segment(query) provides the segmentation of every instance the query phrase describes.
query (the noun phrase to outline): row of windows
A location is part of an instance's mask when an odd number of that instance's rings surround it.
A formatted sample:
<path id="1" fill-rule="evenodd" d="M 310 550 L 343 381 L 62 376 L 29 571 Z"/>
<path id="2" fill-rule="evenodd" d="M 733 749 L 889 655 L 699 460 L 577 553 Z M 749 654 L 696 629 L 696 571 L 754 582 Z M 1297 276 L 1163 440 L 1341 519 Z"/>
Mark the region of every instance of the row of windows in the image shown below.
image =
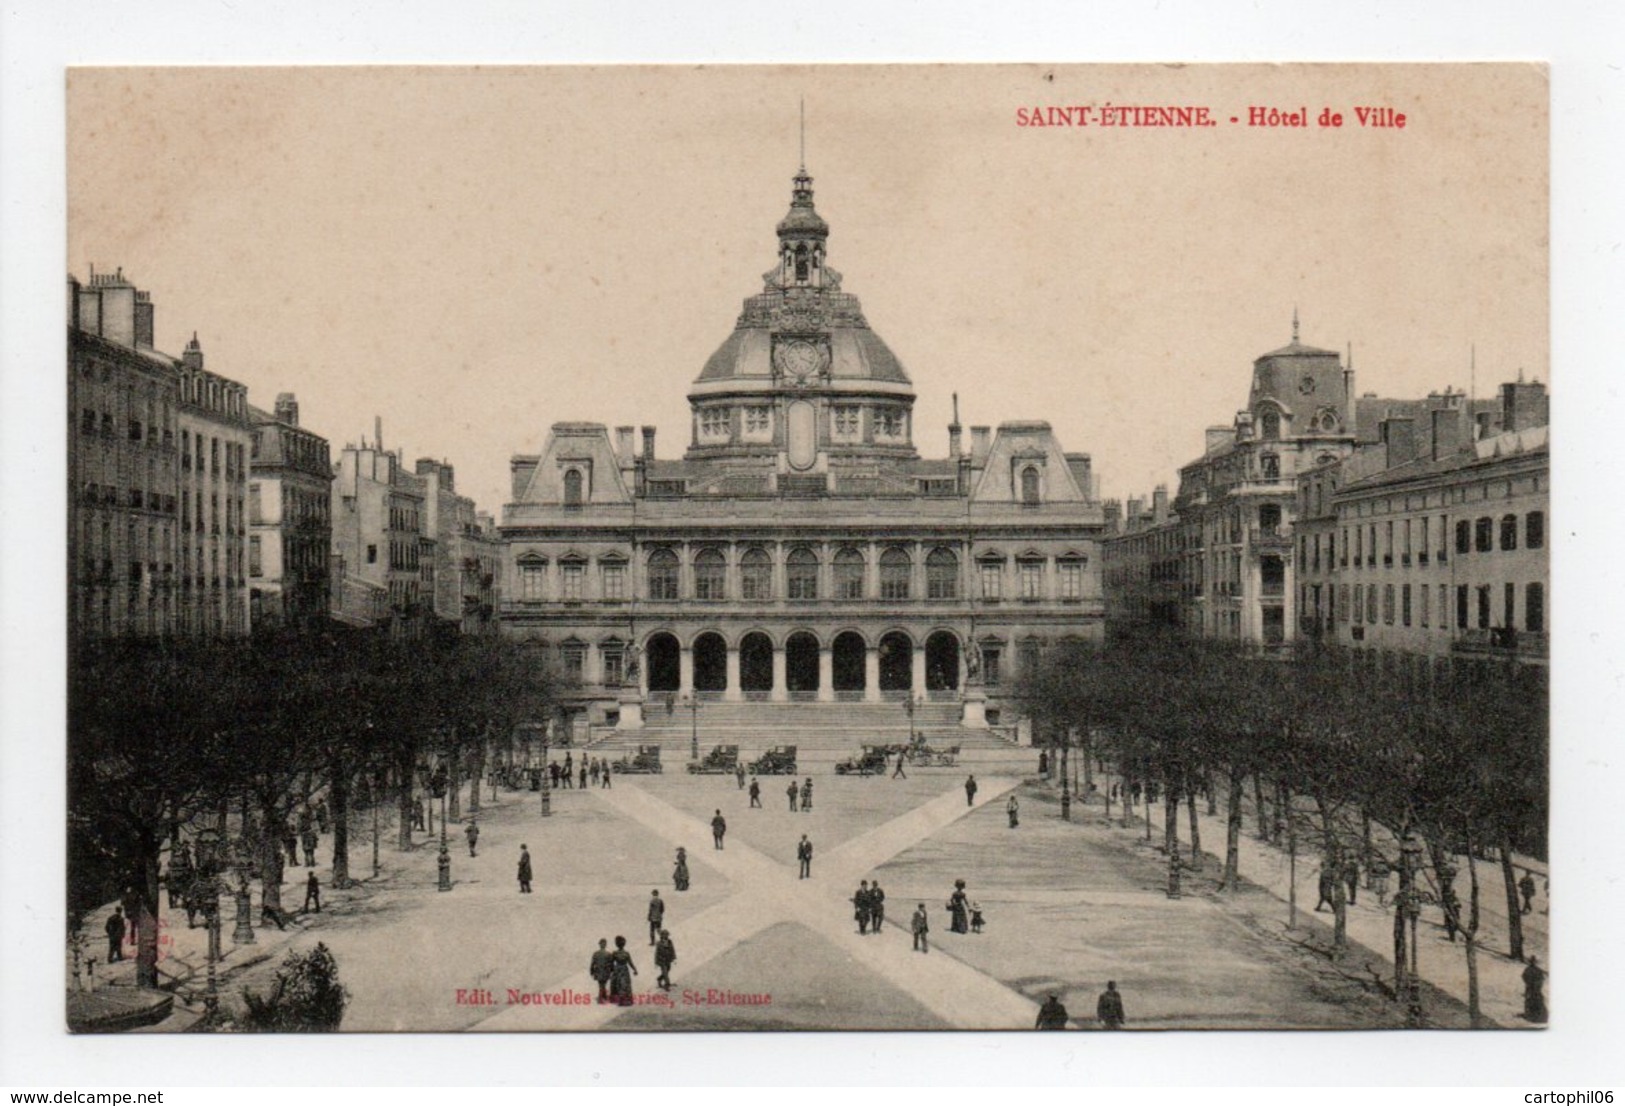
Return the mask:
<path id="1" fill-rule="evenodd" d="M 1451 624 L 1451 585 L 1341 584 L 1337 592 L 1337 621 L 1355 625 L 1390 625 L 1431 627 L 1436 618 L 1437 628 L 1448 629 Z M 1490 585 L 1456 585 L 1454 589 L 1454 625 L 1456 629 L 1505 629 L 1541 633 L 1546 631 L 1544 583 L 1531 581 L 1523 586 L 1522 619 L 1518 619 L 1517 585 L 1508 581 L 1501 586 L 1499 621 L 1495 621 L 1494 588 Z M 1436 595 L 1436 608 L 1431 600 Z"/>
<path id="2" fill-rule="evenodd" d="M 879 439 L 902 439 L 907 437 L 907 414 L 901 407 L 882 406 L 871 408 L 871 420 L 875 437 Z M 700 437 L 710 440 L 725 440 L 731 437 L 734 423 L 734 409 L 724 406 L 709 406 L 698 413 Z M 860 439 L 862 426 L 862 408 L 855 405 L 837 405 L 832 409 L 831 428 L 836 439 L 854 441 Z M 772 408 L 765 405 L 748 405 L 740 408 L 740 423 L 746 436 L 765 437 L 770 434 L 772 426 Z"/>
<path id="3" fill-rule="evenodd" d="M 785 560 L 785 597 L 792 600 L 819 600 L 822 568 L 816 552 L 802 547 L 791 550 Z M 705 549 L 695 555 L 692 566 L 693 598 L 700 601 L 728 600 L 728 561 L 719 550 Z M 913 558 L 905 549 L 885 549 L 879 557 L 879 599 L 909 601 L 915 584 Z M 755 547 L 744 552 L 739 565 L 739 597 L 747 602 L 772 600 L 774 565 L 767 551 Z M 960 597 L 959 557 L 950 550 L 938 548 L 926 555 L 925 599 L 952 600 Z M 849 600 L 866 599 L 866 563 L 862 554 L 851 548 L 839 550 L 832 561 L 833 599 Z M 647 563 L 648 598 L 659 601 L 675 601 L 681 598 L 681 563 L 673 551 L 662 549 L 652 552 Z M 1017 597 L 1027 600 L 1043 599 L 1047 561 L 1037 558 L 1017 558 Z M 1079 601 L 1083 596 L 1084 557 L 1058 559 L 1059 598 Z M 546 563 L 522 561 L 519 566 L 520 598 L 537 602 L 545 597 Z M 983 559 L 977 566 L 982 600 L 1002 600 L 1005 574 L 1003 560 Z M 560 598 L 566 602 L 584 599 L 585 561 L 561 561 Z M 626 599 L 626 564 L 601 562 L 601 599 Z"/>
<path id="4" fill-rule="evenodd" d="M 1324 534 L 1325 567 L 1349 567 L 1351 558 L 1355 567 L 1392 566 L 1397 552 L 1401 565 L 1410 565 L 1414 554 L 1417 565 L 1427 566 L 1434 556 L 1441 565 L 1448 562 L 1448 515 L 1438 515 L 1435 547 L 1433 519 L 1422 518 L 1386 522 L 1380 532 L 1376 523 L 1342 529 L 1342 559 L 1337 561 L 1338 544 L 1334 534 Z M 1522 517 L 1509 513 L 1497 519 L 1490 516 L 1455 521 L 1454 546 L 1456 555 L 1518 550 L 1521 538 L 1523 547 L 1534 551 L 1545 547 L 1545 519 L 1543 511 L 1530 511 Z M 1304 536 L 1299 541 L 1299 569 L 1319 571 L 1322 563 L 1322 535 Z"/>

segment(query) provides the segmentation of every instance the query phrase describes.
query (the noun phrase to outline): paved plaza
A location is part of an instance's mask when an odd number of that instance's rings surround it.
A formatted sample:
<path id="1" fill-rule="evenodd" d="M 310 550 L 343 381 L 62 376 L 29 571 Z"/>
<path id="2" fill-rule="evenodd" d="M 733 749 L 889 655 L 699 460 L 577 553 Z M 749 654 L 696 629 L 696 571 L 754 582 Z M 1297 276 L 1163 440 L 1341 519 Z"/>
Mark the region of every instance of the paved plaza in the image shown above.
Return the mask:
<path id="1" fill-rule="evenodd" d="M 421 835 L 412 853 L 397 852 L 386 819 L 381 874 L 344 891 L 324 888 L 324 913 L 299 915 L 285 931 L 260 927 L 255 945 L 232 948 L 228 903 L 222 989 L 228 1008 L 243 987 L 266 990 L 285 950 L 327 943 L 350 995 L 345 1030 L 982 1029 L 1029 1029 L 1047 995 L 1059 995 L 1077 1028 L 1095 1028 L 1094 1001 L 1109 979 L 1118 982 L 1132 1029 L 1398 1027 L 1404 1012 L 1377 990 L 1387 918 L 1368 903 L 1351 911 L 1352 953 L 1339 963 L 1325 957 L 1330 921 L 1300 887 L 1300 925 L 1288 931 L 1276 856 L 1247 837 L 1242 870 L 1253 880 L 1233 895 L 1215 893 L 1217 860 L 1186 876 L 1184 897 L 1167 897 L 1165 859 L 1135 824 L 1105 819 L 1099 803 L 1075 805 L 1073 822 L 1061 821 L 1054 786 L 1022 776 L 1016 760 L 980 773 L 974 806 L 966 803 L 963 769 L 917 769 L 904 779 L 814 773 L 813 811 L 789 811 L 782 777 L 763 778 L 763 807 L 754 810 L 731 776 L 616 776 L 614 788 L 554 791 L 547 819 L 534 792 L 504 790 L 481 810 L 479 856 L 470 859 L 459 823 L 452 823 L 452 891 L 436 891 L 436 837 Z M 178 916 L 166 922 L 162 969 L 181 997 L 166 1028 L 184 1028 L 202 993 L 204 941 Z M 1431 1025 L 1466 1025 L 1452 980 L 1462 956 L 1424 926 L 1423 964 Z M 632 1007 L 599 1004 L 587 964 L 599 939 L 625 936 L 638 969 Z M 658 987 L 645 914 L 653 890 L 659 890 L 678 955 L 669 992 Z M 1483 949 L 1487 1014 L 1513 1025 L 1516 965 Z M 860 880 L 878 880 L 886 891 L 886 926 L 879 935 L 858 935 L 851 898 Z M 988 921 L 983 933 L 952 934 L 945 902 L 960 878 Z M 370 871 L 370 814 L 361 813 L 351 838 L 353 872 Z M 922 901 L 930 918 L 930 954 L 914 952 L 907 923 Z M 520 845 L 528 845 L 535 869 L 534 894 L 519 894 L 515 874 Z M 816 845 L 811 880 L 798 879 L 795 850 L 802 833 Z M 691 889 L 675 891 L 671 871 L 677 847 L 688 850 Z M 289 868 L 283 901 L 298 907 L 307 868 Z M 724 850 L 712 847 L 710 821 L 719 809 L 728 823 Z M 1203 840 L 1209 851 L 1222 844 L 1222 824 L 1208 818 Z M 1021 805 L 1020 827 L 1010 828 L 1005 803 L 1013 793 Z M 325 877 L 332 839 L 325 835 L 319 857 Z M 1544 954 L 1544 922 L 1530 936 Z"/>

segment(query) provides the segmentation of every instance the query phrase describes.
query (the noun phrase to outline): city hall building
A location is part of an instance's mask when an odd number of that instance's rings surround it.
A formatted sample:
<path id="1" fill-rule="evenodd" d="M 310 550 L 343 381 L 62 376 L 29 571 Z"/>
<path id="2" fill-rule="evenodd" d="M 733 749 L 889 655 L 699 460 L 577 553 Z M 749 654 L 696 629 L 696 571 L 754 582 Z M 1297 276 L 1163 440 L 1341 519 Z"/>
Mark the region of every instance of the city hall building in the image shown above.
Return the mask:
<path id="1" fill-rule="evenodd" d="M 546 644 L 576 686 L 574 724 L 635 729 L 681 702 L 729 701 L 920 704 L 971 728 L 1016 721 L 1000 692 L 1061 638 L 1099 638 L 1103 619 L 1099 546 L 1105 527 L 1088 454 L 1064 452 L 1046 422 L 1024 421 L 962 431 L 954 414 L 944 458 L 924 459 L 916 447 L 911 378 L 825 259 L 830 228 L 814 208 L 811 178 L 802 170 L 794 179 L 790 210 L 777 227 L 777 262 L 690 388 L 692 436 L 680 460 L 657 456 L 654 430 L 571 421 L 553 424 L 539 453 L 512 458 L 512 500 L 503 508 L 500 622 L 505 634 Z"/>

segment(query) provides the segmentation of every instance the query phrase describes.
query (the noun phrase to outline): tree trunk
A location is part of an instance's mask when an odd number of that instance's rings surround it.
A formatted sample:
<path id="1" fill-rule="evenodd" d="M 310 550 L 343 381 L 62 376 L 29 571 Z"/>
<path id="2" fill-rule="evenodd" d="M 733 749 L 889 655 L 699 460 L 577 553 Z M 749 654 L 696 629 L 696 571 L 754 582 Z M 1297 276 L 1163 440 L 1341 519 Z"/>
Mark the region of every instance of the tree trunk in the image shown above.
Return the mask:
<path id="1" fill-rule="evenodd" d="M 460 804 L 460 788 L 461 784 L 460 769 L 460 746 L 454 744 L 448 756 L 447 776 L 449 808 L 448 819 L 456 822 L 461 817 Z"/>
<path id="2" fill-rule="evenodd" d="M 1179 836 L 1178 821 L 1179 793 L 1177 787 L 1171 779 L 1164 779 L 1164 852 L 1170 854 L 1178 847 Z"/>
<path id="3" fill-rule="evenodd" d="M 396 765 L 398 805 L 397 847 L 399 851 L 411 851 L 413 847 L 412 837 L 415 807 L 413 768 L 414 757 L 411 746 L 407 745 L 398 752 Z"/>
<path id="4" fill-rule="evenodd" d="M 282 912 L 281 889 L 283 870 L 283 855 L 280 835 L 276 828 L 282 826 L 288 816 L 280 807 L 274 794 L 268 790 L 260 794 L 260 812 L 263 829 L 258 838 L 258 855 L 262 890 L 261 901 L 263 910 L 280 916 Z"/>
<path id="5" fill-rule="evenodd" d="M 1346 953 L 1348 945 L 1347 932 L 1347 895 L 1340 871 L 1333 880 L 1332 900 L 1334 919 L 1332 956 L 1334 960 L 1340 958 Z"/>
<path id="6" fill-rule="evenodd" d="M 1402 870 L 1399 882 L 1399 896 L 1395 903 L 1393 938 L 1395 971 L 1394 976 L 1394 994 L 1395 1000 L 1402 1003 L 1406 1001 L 1406 982 L 1408 961 L 1407 957 L 1406 914 L 1404 905 L 1407 900 L 1406 892 L 1410 884 L 1406 875 Z"/>
<path id="7" fill-rule="evenodd" d="M 1268 843 L 1271 839 L 1270 827 L 1271 823 L 1266 807 L 1263 782 L 1260 774 L 1255 772 L 1252 778 L 1254 793 L 1256 825 L 1256 834 L 1259 840 Z"/>
<path id="8" fill-rule="evenodd" d="M 1185 796 L 1187 805 L 1190 836 L 1190 867 L 1192 871 L 1201 871 L 1203 867 L 1203 861 L 1199 821 L 1199 814 L 1195 793 L 1189 793 Z"/>
<path id="9" fill-rule="evenodd" d="M 1080 740 L 1080 752 L 1083 768 L 1083 794 L 1086 798 L 1094 788 L 1093 777 L 1093 759 L 1091 739 L 1087 727 L 1081 729 Z"/>
<path id="10" fill-rule="evenodd" d="M 349 768 L 343 756 L 331 760 L 329 771 L 330 809 L 333 833 L 331 886 L 343 889 L 352 885 L 348 865 L 348 840 L 350 824 L 350 808 L 351 794 Z"/>
<path id="11" fill-rule="evenodd" d="M 139 987 L 154 988 L 158 986 L 158 967 L 159 936 L 158 932 L 160 864 L 160 839 L 156 833 L 143 828 L 139 832 L 139 877 L 134 888 L 136 893 L 137 967 L 136 982 Z"/>
<path id="12" fill-rule="evenodd" d="M 1516 884 L 1516 873 L 1512 862 L 1510 845 L 1506 835 L 1503 831 L 1499 852 L 1507 904 L 1509 943 L 1509 955 L 1516 961 L 1524 961 L 1521 900 Z"/>
<path id="13" fill-rule="evenodd" d="M 488 734 L 482 732 L 475 740 L 472 757 L 469 804 L 468 808 L 471 817 L 477 817 L 481 809 L 481 788 L 486 772 L 486 746 Z"/>
<path id="14" fill-rule="evenodd" d="M 1226 818 L 1226 855 L 1224 872 L 1221 888 L 1232 892 L 1239 887 L 1239 840 L 1242 828 L 1242 805 L 1244 794 L 1244 777 L 1239 771 L 1231 773 Z"/>
<path id="15" fill-rule="evenodd" d="M 1212 771 L 1208 768 L 1204 775 L 1204 786 L 1206 795 L 1207 815 L 1211 817 L 1217 817 L 1217 798 Z"/>

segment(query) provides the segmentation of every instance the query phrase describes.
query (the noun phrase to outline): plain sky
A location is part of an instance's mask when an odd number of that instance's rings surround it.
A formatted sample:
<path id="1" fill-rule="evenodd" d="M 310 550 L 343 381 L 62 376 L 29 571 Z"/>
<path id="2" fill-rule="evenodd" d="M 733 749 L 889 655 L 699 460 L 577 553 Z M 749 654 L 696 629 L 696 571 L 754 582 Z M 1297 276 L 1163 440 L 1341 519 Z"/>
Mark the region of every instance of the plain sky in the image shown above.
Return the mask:
<path id="1" fill-rule="evenodd" d="M 1305 343 L 1353 353 L 1358 389 L 1397 397 L 1475 385 L 1482 396 L 1519 372 L 1548 379 L 1547 86 L 1543 67 L 1517 65 L 1077 66 L 79 69 L 70 72 L 68 97 L 69 267 L 78 277 L 120 266 L 156 302 L 158 347 L 177 353 L 196 330 L 212 369 L 246 383 L 256 406 L 296 392 L 305 424 L 342 448 L 383 421 L 385 446 L 453 462 L 460 490 L 496 514 L 507 496 L 509 456 L 539 450 L 549 424 L 563 419 L 658 426 L 660 456 L 677 456 L 690 440 L 686 390 L 774 261 L 774 226 L 787 209 L 805 97 L 807 166 L 831 234 L 828 257 L 916 384 L 915 441 L 925 456 L 944 456 L 953 394 L 966 426 L 1043 417 L 1067 449 L 1092 453 L 1107 496 L 1143 495 L 1201 452 L 1204 426 L 1227 423 L 1246 401 L 1251 360 L 1287 342 L 1295 308 Z M 1216 127 L 1018 127 L 1020 107 L 1205 105 Z M 1308 127 L 1249 127 L 1250 107 L 1308 112 Z M 1357 106 L 1389 107 L 1406 115 L 1404 128 L 1360 126 Z M 1341 128 L 1317 126 L 1323 108 L 1343 114 Z"/>

